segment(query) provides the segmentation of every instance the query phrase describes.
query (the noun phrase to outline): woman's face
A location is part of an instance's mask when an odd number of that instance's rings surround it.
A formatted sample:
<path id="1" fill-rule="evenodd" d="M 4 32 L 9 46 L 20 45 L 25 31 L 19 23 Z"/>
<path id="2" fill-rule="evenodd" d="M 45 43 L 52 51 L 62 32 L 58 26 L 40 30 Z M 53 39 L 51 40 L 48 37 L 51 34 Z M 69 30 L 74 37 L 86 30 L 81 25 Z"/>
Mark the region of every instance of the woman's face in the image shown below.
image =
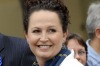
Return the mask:
<path id="1" fill-rule="evenodd" d="M 85 48 L 81 45 L 79 43 L 76 39 L 70 39 L 68 42 L 67 46 L 69 50 L 73 49 L 75 52 L 75 58 L 80 62 L 85 65 L 86 63 L 86 53 Z"/>
<path id="2" fill-rule="evenodd" d="M 30 17 L 29 19 L 29 23 L 28 32 L 26 35 L 26 38 L 29 44 L 30 48 L 35 55 L 37 59 L 38 58 L 39 58 L 47 60 L 53 57 L 58 54 L 62 47 L 62 43 L 66 40 L 66 35 L 67 37 L 66 33 L 63 33 L 62 28 L 59 17 L 58 17 L 57 13 L 51 11 L 45 10 L 41 10 L 39 11 L 33 12 Z"/>

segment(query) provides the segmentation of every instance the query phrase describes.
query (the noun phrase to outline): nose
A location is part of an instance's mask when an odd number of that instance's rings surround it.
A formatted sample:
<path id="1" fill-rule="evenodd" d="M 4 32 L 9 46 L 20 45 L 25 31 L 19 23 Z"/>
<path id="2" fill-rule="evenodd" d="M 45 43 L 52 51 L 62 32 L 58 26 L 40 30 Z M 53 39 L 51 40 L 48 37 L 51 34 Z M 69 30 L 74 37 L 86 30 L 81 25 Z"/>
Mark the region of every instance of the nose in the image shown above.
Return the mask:
<path id="1" fill-rule="evenodd" d="M 75 58 L 78 60 L 80 60 L 80 57 L 78 53 L 75 53 Z"/>
<path id="2" fill-rule="evenodd" d="M 41 42 L 47 42 L 48 41 L 48 37 L 46 33 L 42 33 L 40 39 Z"/>

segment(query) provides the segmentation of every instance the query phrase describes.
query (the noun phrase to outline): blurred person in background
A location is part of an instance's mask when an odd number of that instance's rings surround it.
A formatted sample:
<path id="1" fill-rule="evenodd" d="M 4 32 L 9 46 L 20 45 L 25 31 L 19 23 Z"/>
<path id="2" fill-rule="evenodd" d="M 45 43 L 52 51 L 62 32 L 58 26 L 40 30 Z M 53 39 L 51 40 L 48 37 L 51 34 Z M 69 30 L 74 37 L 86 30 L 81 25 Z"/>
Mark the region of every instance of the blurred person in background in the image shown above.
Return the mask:
<path id="1" fill-rule="evenodd" d="M 97 1 L 93 3 L 89 6 L 88 11 L 86 23 L 86 28 L 89 38 L 86 42 L 86 43 L 88 47 L 88 55 L 87 59 L 88 57 L 87 61 L 88 65 L 91 66 L 100 66 L 100 1 Z"/>
<path id="2" fill-rule="evenodd" d="M 86 64 L 87 58 L 87 46 L 85 42 L 79 34 L 74 33 L 70 33 L 70 35 L 69 33 L 66 39 L 66 43 L 65 44 L 69 50 L 73 49 L 75 53 L 75 58 L 85 66 L 89 66 Z"/>

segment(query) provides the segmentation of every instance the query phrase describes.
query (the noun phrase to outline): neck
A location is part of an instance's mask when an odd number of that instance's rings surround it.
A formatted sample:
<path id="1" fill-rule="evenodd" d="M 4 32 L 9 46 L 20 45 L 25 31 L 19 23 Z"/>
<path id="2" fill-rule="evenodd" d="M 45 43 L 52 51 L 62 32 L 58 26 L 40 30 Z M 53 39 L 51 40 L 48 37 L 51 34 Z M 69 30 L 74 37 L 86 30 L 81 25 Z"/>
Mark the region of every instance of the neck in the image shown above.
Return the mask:
<path id="1" fill-rule="evenodd" d="M 40 66 L 44 66 L 46 61 L 45 59 L 37 58 L 36 58 L 39 65 Z"/>
<path id="2" fill-rule="evenodd" d="M 93 49 L 99 54 L 100 54 L 100 40 L 98 39 L 94 39 L 90 41 L 90 44 Z"/>

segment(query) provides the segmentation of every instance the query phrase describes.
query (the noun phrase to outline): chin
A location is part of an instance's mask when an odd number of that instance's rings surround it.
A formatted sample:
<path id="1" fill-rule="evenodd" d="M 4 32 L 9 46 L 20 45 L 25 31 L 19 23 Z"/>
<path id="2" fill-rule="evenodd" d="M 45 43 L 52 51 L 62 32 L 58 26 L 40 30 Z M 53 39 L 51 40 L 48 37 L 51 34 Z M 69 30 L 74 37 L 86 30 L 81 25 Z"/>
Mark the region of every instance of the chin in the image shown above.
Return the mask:
<path id="1" fill-rule="evenodd" d="M 41 54 L 40 57 L 46 59 L 50 59 L 54 56 L 46 54 L 45 54 Z"/>

